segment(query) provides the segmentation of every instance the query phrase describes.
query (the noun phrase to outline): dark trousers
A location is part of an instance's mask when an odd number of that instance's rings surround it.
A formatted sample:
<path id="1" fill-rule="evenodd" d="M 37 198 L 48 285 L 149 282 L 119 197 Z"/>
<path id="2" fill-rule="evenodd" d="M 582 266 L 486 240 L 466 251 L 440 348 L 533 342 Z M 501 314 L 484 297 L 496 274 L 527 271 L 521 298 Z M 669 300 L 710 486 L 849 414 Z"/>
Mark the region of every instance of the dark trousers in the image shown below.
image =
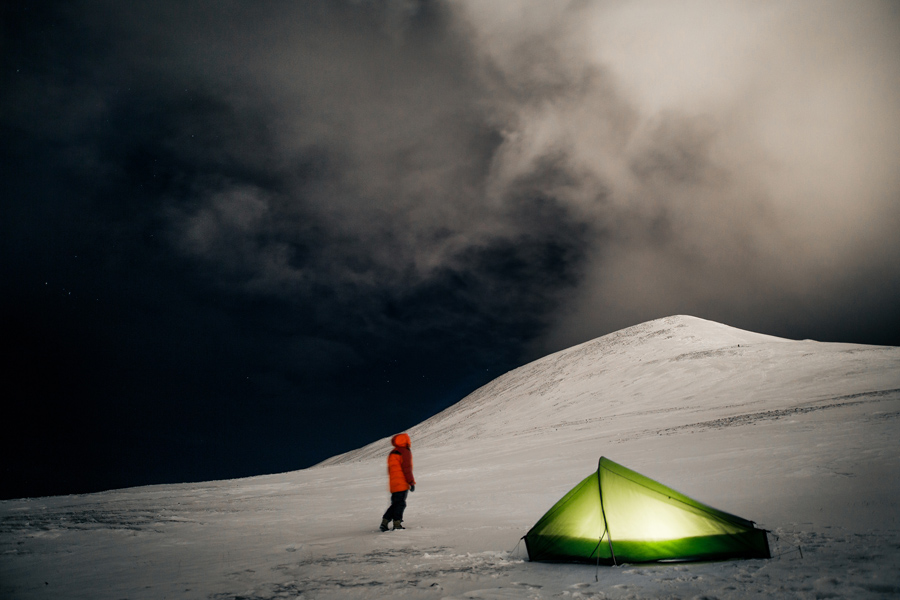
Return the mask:
<path id="1" fill-rule="evenodd" d="M 398 492 L 391 493 L 391 504 L 383 516 L 384 519 L 402 521 L 403 514 L 407 504 L 406 499 L 408 494 L 408 490 Z"/>

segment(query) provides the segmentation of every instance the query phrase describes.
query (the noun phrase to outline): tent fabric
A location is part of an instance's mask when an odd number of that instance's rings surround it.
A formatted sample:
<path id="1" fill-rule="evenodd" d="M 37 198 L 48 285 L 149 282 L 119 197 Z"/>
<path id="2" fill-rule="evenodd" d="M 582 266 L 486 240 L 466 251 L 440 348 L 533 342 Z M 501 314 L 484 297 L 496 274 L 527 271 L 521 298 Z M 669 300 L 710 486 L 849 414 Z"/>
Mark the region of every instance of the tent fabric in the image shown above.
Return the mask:
<path id="1" fill-rule="evenodd" d="M 611 564 L 685 560 L 713 560 L 733 558 L 771 558 L 765 530 L 755 528 L 753 522 L 703 504 L 601 456 L 597 471 L 582 481 L 557 502 L 531 529 L 524 538 L 530 561 L 581 562 Z"/>

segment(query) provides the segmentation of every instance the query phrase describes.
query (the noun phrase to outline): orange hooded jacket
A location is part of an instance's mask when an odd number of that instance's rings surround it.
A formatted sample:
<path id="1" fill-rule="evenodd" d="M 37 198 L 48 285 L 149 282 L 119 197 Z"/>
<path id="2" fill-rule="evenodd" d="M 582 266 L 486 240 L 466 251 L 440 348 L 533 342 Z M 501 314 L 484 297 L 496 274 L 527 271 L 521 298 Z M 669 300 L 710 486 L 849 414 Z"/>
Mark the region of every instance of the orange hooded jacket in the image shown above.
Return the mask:
<path id="1" fill-rule="evenodd" d="M 388 456 L 387 461 L 390 492 L 394 493 L 408 490 L 410 486 L 416 484 L 413 474 L 413 465 L 412 454 L 410 450 L 410 438 L 406 433 L 394 435 L 391 441 L 394 448 Z"/>

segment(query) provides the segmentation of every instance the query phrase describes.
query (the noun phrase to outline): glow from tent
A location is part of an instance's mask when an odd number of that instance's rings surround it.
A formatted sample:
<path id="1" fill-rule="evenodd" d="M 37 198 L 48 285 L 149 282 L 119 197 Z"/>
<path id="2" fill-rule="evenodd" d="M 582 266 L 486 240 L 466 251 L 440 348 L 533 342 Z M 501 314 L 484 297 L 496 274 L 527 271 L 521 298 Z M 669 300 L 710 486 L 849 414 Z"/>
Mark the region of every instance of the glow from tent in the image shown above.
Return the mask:
<path id="1" fill-rule="evenodd" d="M 622 479 L 610 478 L 610 483 L 604 494 L 604 506 L 610 525 L 613 541 L 622 540 L 655 542 L 694 537 L 712 536 L 738 532 L 739 528 L 723 522 L 669 497 L 635 485 L 617 485 L 613 482 L 622 482 Z"/>
<path id="2" fill-rule="evenodd" d="M 602 559 L 637 563 L 665 560 L 688 560 L 731 557 L 767 558 L 771 556 L 764 530 L 755 529 L 752 523 L 711 508 L 607 459 L 602 458 L 598 471 L 585 479 L 551 508 L 525 536 L 531 560 L 573 560 L 579 562 L 595 562 Z"/>

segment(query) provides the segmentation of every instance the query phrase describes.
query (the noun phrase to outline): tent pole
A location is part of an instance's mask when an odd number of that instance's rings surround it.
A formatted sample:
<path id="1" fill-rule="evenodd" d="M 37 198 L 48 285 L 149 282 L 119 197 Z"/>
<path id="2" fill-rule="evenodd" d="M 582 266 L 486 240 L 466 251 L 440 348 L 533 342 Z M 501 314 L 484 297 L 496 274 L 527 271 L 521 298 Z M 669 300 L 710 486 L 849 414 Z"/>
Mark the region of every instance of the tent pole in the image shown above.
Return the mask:
<path id="1" fill-rule="evenodd" d="M 608 529 L 605 524 L 604 531 L 599 540 L 598 539 L 598 544 L 594 551 L 597 552 L 597 559 L 595 575 L 595 582 L 599 582 L 599 567 L 600 559 L 599 548 L 602 541 L 603 537 L 607 535 Z"/>
<path id="2" fill-rule="evenodd" d="M 609 529 L 604 507 L 603 498 L 601 479 L 601 467 L 603 456 L 598 463 L 597 475 L 601 509 L 601 513 L 603 517 L 610 552 L 613 562 L 613 566 L 618 566 L 612 544 L 611 535 Z M 598 555 L 598 565 L 599 563 L 599 553 Z"/>

